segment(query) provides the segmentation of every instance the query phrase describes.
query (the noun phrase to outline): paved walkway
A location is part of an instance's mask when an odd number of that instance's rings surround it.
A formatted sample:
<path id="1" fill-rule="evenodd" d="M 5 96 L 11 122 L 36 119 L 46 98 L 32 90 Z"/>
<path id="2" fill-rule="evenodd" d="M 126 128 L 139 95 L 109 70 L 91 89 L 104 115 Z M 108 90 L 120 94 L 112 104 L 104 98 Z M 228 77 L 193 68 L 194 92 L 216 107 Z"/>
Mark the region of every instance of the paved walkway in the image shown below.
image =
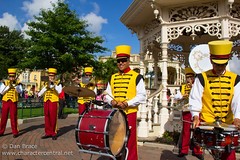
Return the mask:
<path id="1" fill-rule="evenodd" d="M 70 160 L 90 160 L 91 156 L 90 154 L 79 152 L 79 148 L 76 143 L 75 136 L 75 127 L 78 121 L 76 116 L 74 117 L 67 117 L 66 119 L 62 119 L 58 120 L 58 124 L 59 130 L 58 138 L 55 142 L 51 139 L 41 139 L 41 136 L 44 135 L 44 123 L 43 118 L 34 119 L 26 121 L 25 120 L 23 124 L 19 125 L 20 135 L 19 137 L 15 138 L 12 137 L 11 130 L 10 128 L 7 129 L 4 136 L 0 137 L 0 154 L 1 152 L 0 160 Z M 176 154 L 173 151 L 174 146 L 161 144 L 149 143 L 140 144 L 138 149 L 139 155 L 139 160 L 173 160 L 177 159 L 184 160 L 195 160 L 198 159 L 190 155 L 184 158 L 178 158 Z M 91 160 L 102 160 L 107 158 L 101 158 L 97 155 L 93 155 Z M 205 160 L 213 160 L 213 158 L 208 154 L 205 155 Z"/>

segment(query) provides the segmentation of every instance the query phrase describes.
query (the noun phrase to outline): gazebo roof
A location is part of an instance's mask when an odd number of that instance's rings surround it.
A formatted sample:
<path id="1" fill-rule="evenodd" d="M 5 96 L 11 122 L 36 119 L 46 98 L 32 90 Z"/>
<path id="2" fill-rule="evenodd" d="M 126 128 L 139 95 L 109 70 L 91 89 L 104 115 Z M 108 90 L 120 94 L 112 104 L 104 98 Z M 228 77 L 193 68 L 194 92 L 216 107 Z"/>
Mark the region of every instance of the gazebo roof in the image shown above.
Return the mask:
<path id="1" fill-rule="evenodd" d="M 136 33 L 141 43 L 142 52 L 144 52 L 148 49 L 154 47 L 158 50 L 160 46 L 162 38 L 168 39 L 169 43 L 183 46 L 183 51 L 178 52 L 175 50 L 168 50 L 168 54 L 169 58 L 174 57 L 187 57 L 190 52 L 190 47 L 193 45 L 207 43 L 212 40 L 221 39 L 228 39 L 235 40 L 239 39 L 240 13 L 240 0 L 234 0 L 232 9 L 229 2 L 233 0 L 221 1 L 223 0 L 152 0 L 134 0 L 125 12 L 120 19 L 125 26 L 132 30 L 133 33 Z M 162 26 L 167 26 L 167 30 L 162 30 Z M 232 50 L 236 50 L 238 44 Z"/>

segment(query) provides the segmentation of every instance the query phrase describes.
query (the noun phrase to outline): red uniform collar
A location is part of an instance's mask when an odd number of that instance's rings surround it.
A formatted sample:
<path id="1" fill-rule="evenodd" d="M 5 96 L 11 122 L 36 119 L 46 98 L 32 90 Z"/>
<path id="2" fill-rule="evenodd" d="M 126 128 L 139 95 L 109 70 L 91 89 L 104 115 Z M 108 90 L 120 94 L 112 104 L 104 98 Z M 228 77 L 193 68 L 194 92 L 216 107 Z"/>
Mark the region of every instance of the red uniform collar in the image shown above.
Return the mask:
<path id="1" fill-rule="evenodd" d="M 215 74 L 216 74 L 216 72 L 213 68 L 212 70 L 212 73 Z M 222 74 L 223 76 L 226 72 L 226 68 Z"/>
<path id="2" fill-rule="evenodd" d="M 126 68 L 123 72 L 120 73 L 126 73 L 130 71 L 132 69 L 130 67 Z"/>

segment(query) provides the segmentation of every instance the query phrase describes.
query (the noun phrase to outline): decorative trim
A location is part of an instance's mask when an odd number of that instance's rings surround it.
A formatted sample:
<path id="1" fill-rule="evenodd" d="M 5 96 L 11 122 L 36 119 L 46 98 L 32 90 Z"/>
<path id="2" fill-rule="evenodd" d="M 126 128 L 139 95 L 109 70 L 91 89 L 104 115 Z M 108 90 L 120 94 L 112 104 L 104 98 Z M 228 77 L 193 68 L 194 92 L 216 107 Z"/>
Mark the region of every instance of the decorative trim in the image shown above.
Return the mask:
<path id="1" fill-rule="evenodd" d="M 229 24 L 229 36 L 231 37 L 238 36 L 240 33 L 240 24 L 239 23 L 235 23 L 231 22 Z"/>
<path id="2" fill-rule="evenodd" d="M 218 6 L 217 2 L 211 2 L 209 3 L 202 3 L 197 5 L 191 6 L 187 6 L 175 8 L 171 8 L 169 12 L 169 21 L 172 22 L 185 21 L 189 20 L 200 19 L 214 17 L 218 16 Z"/>
<path id="3" fill-rule="evenodd" d="M 178 38 L 179 36 L 183 35 L 183 32 L 190 33 L 202 32 L 202 29 L 204 34 L 209 34 L 211 36 L 217 36 L 220 40 L 222 36 L 221 25 L 221 23 L 217 22 L 219 23 L 200 24 L 184 26 L 183 24 L 183 26 L 168 28 L 168 40 L 170 41 Z"/>
<path id="4" fill-rule="evenodd" d="M 240 4 L 238 3 L 234 3 L 231 10 L 230 11 L 230 15 L 234 18 L 240 19 Z"/>

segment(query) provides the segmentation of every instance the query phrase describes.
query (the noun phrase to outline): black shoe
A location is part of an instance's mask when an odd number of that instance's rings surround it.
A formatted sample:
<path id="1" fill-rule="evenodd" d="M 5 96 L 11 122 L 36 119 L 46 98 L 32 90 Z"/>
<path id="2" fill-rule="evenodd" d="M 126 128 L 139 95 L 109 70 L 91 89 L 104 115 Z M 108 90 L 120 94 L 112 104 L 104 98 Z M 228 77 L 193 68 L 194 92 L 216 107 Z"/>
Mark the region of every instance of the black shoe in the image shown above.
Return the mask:
<path id="1" fill-rule="evenodd" d="M 52 137 L 48 135 L 45 135 L 40 138 L 42 139 L 46 139 Z"/>
<path id="2" fill-rule="evenodd" d="M 180 153 L 179 152 L 178 157 L 184 157 L 188 155 L 189 154 L 184 153 Z"/>
<path id="3" fill-rule="evenodd" d="M 203 154 L 194 154 L 193 152 L 193 156 L 197 157 L 199 160 L 204 160 L 204 158 Z"/>
<path id="4" fill-rule="evenodd" d="M 52 140 L 57 140 L 57 136 L 52 136 Z"/>
<path id="5" fill-rule="evenodd" d="M 14 137 L 12 138 L 16 138 L 20 135 L 17 134 L 12 136 Z"/>

